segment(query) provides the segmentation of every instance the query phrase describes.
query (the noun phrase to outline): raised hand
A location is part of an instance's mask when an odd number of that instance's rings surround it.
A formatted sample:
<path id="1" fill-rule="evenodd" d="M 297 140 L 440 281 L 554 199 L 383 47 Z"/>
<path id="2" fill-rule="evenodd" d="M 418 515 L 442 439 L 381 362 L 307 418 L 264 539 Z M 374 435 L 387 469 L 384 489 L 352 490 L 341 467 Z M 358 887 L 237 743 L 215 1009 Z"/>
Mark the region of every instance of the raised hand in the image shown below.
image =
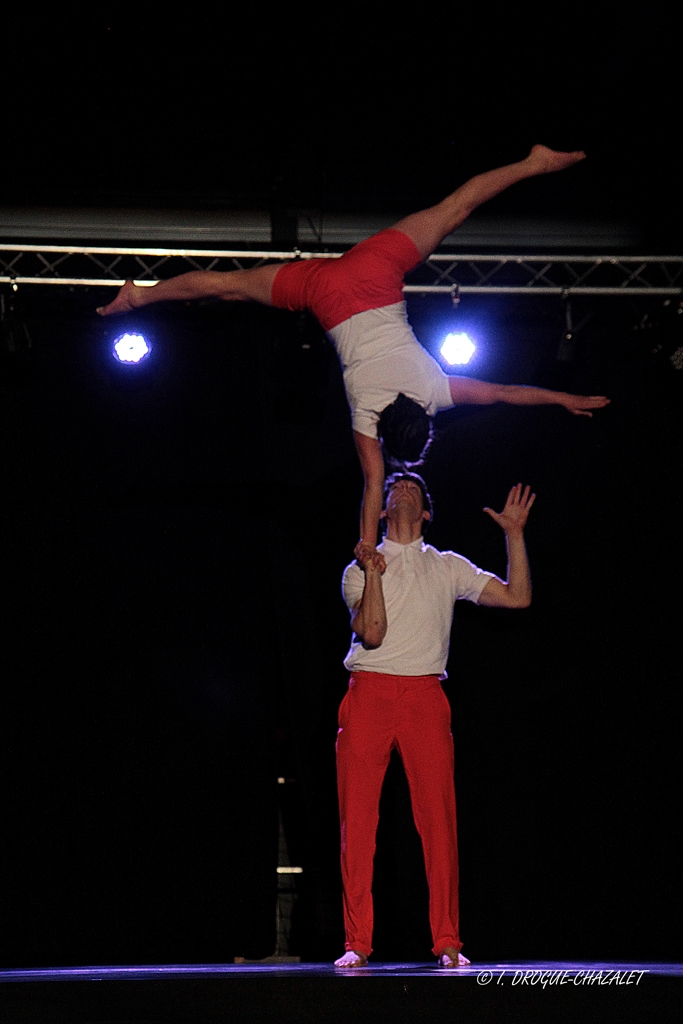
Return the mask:
<path id="1" fill-rule="evenodd" d="M 592 410 L 603 408 L 610 403 L 610 399 L 603 396 L 581 396 L 566 394 L 562 396 L 561 404 L 574 415 L 581 415 L 592 416 Z"/>
<path id="2" fill-rule="evenodd" d="M 483 509 L 508 535 L 512 533 L 522 533 L 526 524 L 530 510 L 537 496 L 532 493 L 529 486 L 524 487 L 521 483 L 511 488 L 505 506 L 500 514 L 487 507 Z"/>

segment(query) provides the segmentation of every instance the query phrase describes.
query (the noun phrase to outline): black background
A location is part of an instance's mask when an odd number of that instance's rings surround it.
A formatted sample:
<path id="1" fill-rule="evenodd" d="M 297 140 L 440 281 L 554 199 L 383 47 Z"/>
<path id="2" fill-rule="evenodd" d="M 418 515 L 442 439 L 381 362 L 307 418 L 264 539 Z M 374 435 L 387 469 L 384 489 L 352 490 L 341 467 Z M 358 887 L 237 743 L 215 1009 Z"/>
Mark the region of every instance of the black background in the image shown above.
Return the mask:
<path id="1" fill-rule="evenodd" d="M 140 321 L 155 345 L 149 372 L 134 388 L 114 374 L 106 353 L 111 327 L 92 316 L 102 294 L 26 288 L 20 297 L 35 346 L 30 366 L 3 365 L 5 610 L 3 960 L 6 965 L 227 960 L 236 955 L 265 956 L 273 950 L 278 774 L 290 778 L 287 814 L 291 857 L 305 868 L 292 951 L 314 960 L 338 955 L 342 941 L 333 755 L 336 709 L 344 690 L 348 622 L 338 583 L 353 548 L 361 487 L 337 358 L 315 326 L 275 310 L 211 306 L 149 309 Z M 613 404 L 591 420 L 550 409 L 493 409 L 444 413 L 424 471 L 437 507 L 430 541 L 503 574 L 503 537 L 480 508 L 502 504 L 510 484 L 528 480 L 539 495 L 528 533 L 536 596 L 529 612 L 509 614 L 458 606 L 446 690 L 454 707 L 465 951 L 474 958 L 680 958 L 677 805 L 679 770 L 680 385 L 638 326 L 644 314 L 665 315 L 661 302 L 597 301 L 570 365 L 555 361 L 563 321 L 559 302 L 469 299 L 463 313 L 481 326 L 476 376 L 609 395 Z M 589 160 L 562 178 L 530 182 L 496 201 L 498 212 L 633 221 L 650 251 L 680 250 L 679 166 L 674 81 L 675 35 L 655 4 L 638 17 L 537 11 L 480 24 L 461 11 L 437 6 L 400 24 L 378 26 L 347 8 L 307 20 L 184 17 L 64 16 L 7 25 L 5 205 L 279 208 L 402 213 L 434 201 L 472 172 L 522 156 L 533 141 L 588 151 Z M 402 772 L 393 764 L 385 793 L 377 862 L 377 958 L 427 956 L 426 886 Z M 415 298 L 409 310 L 422 342 L 434 352 L 448 304 Z"/>

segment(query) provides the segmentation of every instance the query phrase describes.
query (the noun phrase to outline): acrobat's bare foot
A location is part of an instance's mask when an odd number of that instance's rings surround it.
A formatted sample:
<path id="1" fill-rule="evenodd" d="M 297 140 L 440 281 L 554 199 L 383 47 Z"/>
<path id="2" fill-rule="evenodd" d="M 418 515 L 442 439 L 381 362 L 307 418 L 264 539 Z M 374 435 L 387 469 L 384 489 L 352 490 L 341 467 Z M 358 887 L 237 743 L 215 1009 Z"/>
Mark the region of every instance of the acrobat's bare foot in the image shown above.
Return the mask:
<path id="1" fill-rule="evenodd" d="M 568 152 L 554 151 L 543 145 L 534 145 L 527 159 L 533 166 L 535 174 L 556 172 L 567 168 L 585 159 L 586 154 L 582 151 Z"/>
<path id="2" fill-rule="evenodd" d="M 453 947 L 446 947 L 438 956 L 437 961 L 439 966 L 445 968 L 456 968 L 470 965 L 470 961 L 460 952 Z"/>
<path id="3" fill-rule="evenodd" d="M 102 316 L 127 313 L 143 304 L 141 300 L 141 295 L 146 289 L 136 286 L 132 281 L 128 280 L 124 284 L 119 291 L 115 299 L 107 305 L 97 308 L 97 313 Z"/>
<path id="4" fill-rule="evenodd" d="M 333 963 L 336 968 L 349 969 L 365 967 L 368 965 L 368 959 L 365 954 L 351 950 L 349 950 L 340 958 Z"/>

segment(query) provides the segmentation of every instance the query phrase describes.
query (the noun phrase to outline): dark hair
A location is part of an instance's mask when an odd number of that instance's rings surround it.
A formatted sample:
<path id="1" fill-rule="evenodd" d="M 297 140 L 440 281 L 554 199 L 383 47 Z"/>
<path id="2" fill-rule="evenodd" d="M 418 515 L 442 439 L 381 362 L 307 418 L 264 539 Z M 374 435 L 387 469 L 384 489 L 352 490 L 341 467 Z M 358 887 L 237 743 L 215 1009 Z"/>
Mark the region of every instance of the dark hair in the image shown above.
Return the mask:
<path id="1" fill-rule="evenodd" d="M 411 480 L 417 484 L 421 491 L 422 497 L 423 510 L 429 513 L 431 519 L 423 521 L 423 531 L 429 523 L 433 521 L 433 506 L 431 497 L 428 491 L 424 480 L 417 473 L 405 471 L 400 471 L 394 473 L 385 480 L 383 496 L 383 509 L 385 509 L 389 492 L 394 485 L 399 481 L 403 479 Z M 386 531 L 387 521 L 383 517 L 382 524 L 384 531 Z"/>
<path id="2" fill-rule="evenodd" d="M 419 404 L 401 392 L 395 400 L 382 411 L 378 423 L 378 430 L 384 453 L 388 463 L 407 466 L 420 464 L 423 460 L 431 440 L 432 432 L 431 419 Z"/>

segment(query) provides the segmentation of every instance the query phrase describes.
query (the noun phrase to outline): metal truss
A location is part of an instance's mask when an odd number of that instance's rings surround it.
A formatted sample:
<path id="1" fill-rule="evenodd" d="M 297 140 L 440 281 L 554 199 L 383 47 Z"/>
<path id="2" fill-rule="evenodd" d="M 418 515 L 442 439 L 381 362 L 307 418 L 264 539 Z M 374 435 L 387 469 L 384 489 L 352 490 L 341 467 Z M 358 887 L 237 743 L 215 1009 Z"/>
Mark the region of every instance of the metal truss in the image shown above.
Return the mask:
<path id="1" fill-rule="evenodd" d="M 405 290 L 411 292 L 449 291 L 455 294 L 494 293 L 498 294 L 591 295 L 680 295 L 683 290 L 683 256 L 616 256 L 468 255 L 434 254 L 411 274 Z M 425 276 L 425 284 L 418 283 L 417 278 Z"/>
<path id="2" fill-rule="evenodd" d="M 405 292 L 425 295 L 443 293 L 457 295 L 484 293 L 488 294 L 616 296 L 620 295 L 679 296 L 683 291 L 683 256 L 493 255 L 461 255 L 439 253 L 433 255 L 407 277 Z M 315 258 L 338 258 L 342 252 L 323 253 L 265 250 L 225 250 L 0 244 L 0 284 L 20 285 L 119 286 L 128 278 L 140 285 L 154 285 L 157 281 L 191 270 L 227 270 L 244 269 L 274 261 L 285 262 Z"/>

